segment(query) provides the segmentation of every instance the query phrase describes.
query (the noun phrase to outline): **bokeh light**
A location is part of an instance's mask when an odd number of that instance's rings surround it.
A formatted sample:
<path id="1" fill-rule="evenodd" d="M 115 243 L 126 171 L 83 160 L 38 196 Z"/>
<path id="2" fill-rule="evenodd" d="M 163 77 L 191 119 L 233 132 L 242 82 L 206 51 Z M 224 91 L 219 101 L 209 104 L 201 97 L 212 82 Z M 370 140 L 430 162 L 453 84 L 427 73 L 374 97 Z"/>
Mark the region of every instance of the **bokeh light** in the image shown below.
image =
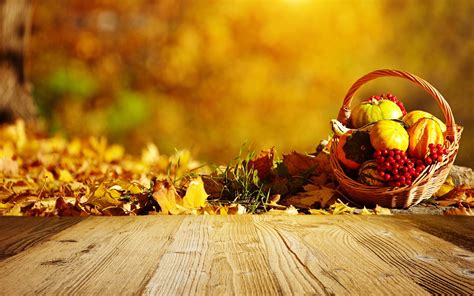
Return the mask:
<path id="1" fill-rule="evenodd" d="M 335 0 L 312 1 L 304 0 L 239 0 L 149 1 L 73 0 L 63 1 L 45 0 L 35 2 L 32 34 L 28 56 L 28 72 L 41 113 L 51 132 L 62 132 L 70 136 L 107 135 L 111 141 L 123 144 L 130 152 L 139 151 L 147 142 L 154 141 L 162 152 L 170 154 L 176 148 L 191 149 L 196 158 L 212 162 L 227 162 L 235 156 L 243 143 L 251 143 L 256 150 L 275 146 L 279 152 L 297 151 L 313 151 L 316 145 L 330 134 L 329 120 L 336 117 L 346 91 L 355 80 L 366 73 L 379 68 L 393 68 L 409 71 L 426 79 L 442 92 L 450 104 L 458 122 L 466 127 L 457 163 L 474 167 L 474 158 L 471 152 L 474 144 L 473 118 L 474 72 L 473 63 L 474 45 L 473 30 L 474 2 L 470 0 L 431 0 L 417 1 L 401 0 L 365 1 Z M 356 95 L 360 99 L 376 94 L 391 92 L 403 100 L 409 109 L 422 109 L 442 116 L 433 99 L 412 84 L 394 79 L 379 79 L 367 85 Z"/>

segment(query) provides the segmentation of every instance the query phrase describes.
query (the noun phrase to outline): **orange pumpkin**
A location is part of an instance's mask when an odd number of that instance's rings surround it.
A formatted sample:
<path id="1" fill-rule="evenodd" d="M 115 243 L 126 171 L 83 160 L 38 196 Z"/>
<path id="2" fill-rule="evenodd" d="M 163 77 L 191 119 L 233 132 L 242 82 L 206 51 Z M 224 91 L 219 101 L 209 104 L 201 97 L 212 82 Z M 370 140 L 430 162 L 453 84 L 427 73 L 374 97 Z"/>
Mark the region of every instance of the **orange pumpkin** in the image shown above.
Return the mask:
<path id="1" fill-rule="evenodd" d="M 444 144 L 444 136 L 441 127 L 437 121 L 431 118 L 422 118 L 413 125 L 408 129 L 408 133 L 410 137 L 408 152 L 410 156 L 417 158 L 422 159 L 429 153 L 429 144 Z"/>
<path id="2" fill-rule="evenodd" d="M 380 120 L 374 124 L 370 132 L 370 140 L 372 145 L 376 150 L 393 149 L 398 149 L 403 151 L 407 150 L 409 142 L 409 138 L 408 134 L 403 125 L 399 122 L 391 120 Z"/>
<path id="3" fill-rule="evenodd" d="M 424 118 L 431 118 L 435 120 L 440 126 L 443 133 L 446 131 L 446 125 L 439 119 L 433 115 L 427 112 L 419 110 L 415 110 L 410 112 L 403 116 L 402 120 L 410 127 L 421 119 Z"/>
<path id="4" fill-rule="evenodd" d="M 337 158 L 344 166 L 350 169 L 357 170 L 360 168 L 361 164 L 369 159 L 373 157 L 374 150 L 370 142 L 370 137 L 368 132 L 351 130 L 340 136 L 336 151 Z"/>

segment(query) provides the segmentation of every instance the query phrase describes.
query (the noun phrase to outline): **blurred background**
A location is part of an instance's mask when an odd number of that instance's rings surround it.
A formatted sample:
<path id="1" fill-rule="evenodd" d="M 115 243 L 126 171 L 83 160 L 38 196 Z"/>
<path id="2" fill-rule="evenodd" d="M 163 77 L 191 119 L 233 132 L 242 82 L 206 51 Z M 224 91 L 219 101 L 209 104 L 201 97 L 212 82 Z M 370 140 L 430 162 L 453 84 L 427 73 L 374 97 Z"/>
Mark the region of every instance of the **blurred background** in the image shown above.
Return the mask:
<path id="1" fill-rule="evenodd" d="M 441 91 L 452 107 L 457 122 L 465 127 L 457 164 L 474 167 L 473 145 L 474 45 L 474 0 L 379 0 L 318 0 L 163 0 L 159 1 L 137 0 L 66 0 L 34 0 L 32 33 L 29 41 L 27 71 L 40 112 L 50 132 L 61 132 L 68 136 L 106 135 L 110 141 L 124 145 L 130 153 L 138 152 L 149 141 L 155 142 L 163 154 L 170 154 L 176 149 L 190 149 L 195 158 L 214 163 L 227 163 L 237 154 L 243 143 L 249 143 L 256 150 L 275 146 L 280 153 L 292 150 L 312 152 L 320 140 L 329 136 L 329 120 L 336 117 L 346 91 L 355 80 L 370 71 L 381 68 L 402 69 L 423 77 Z M 359 101 L 374 94 L 392 93 L 400 98 L 409 109 L 422 109 L 441 117 L 439 109 L 433 99 L 411 83 L 395 78 L 383 78 L 367 84 L 355 95 Z"/>

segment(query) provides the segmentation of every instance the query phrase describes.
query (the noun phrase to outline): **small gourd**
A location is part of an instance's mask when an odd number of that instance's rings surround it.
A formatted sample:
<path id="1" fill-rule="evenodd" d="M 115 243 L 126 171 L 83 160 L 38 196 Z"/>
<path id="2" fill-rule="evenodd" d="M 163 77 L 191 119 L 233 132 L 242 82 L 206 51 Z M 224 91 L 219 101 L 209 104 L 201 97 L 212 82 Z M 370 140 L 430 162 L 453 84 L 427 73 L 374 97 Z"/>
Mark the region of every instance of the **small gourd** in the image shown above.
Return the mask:
<path id="1" fill-rule="evenodd" d="M 439 119 L 433 115 L 427 112 L 419 110 L 415 110 L 406 114 L 402 119 L 405 123 L 406 124 L 410 127 L 423 118 L 431 118 L 435 120 L 440 126 L 443 133 L 446 131 L 446 125 Z"/>
<path id="2" fill-rule="evenodd" d="M 409 136 L 407 132 L 404 127 L 403 123 L 397 121 L 391 120 L 380 120 L 374 124 L 370 132 L 370 139 L 371 143 L 375 150 L 394 149 L 398 149 L 403 151 L 407 150 L 409 143 Z"/>
<path id="3" fill-rule="evenodd" d="M 370 142 L 370 136 L 368 132 L 364 131 L 351 130 L 340 136 L 338 146 L 337 144 L 336 154 L 339 161 L 346 167 L 353 170 L 358 170 L 363 162 L 373 157 L 374 150 Z"/>
<path id="4" fill-rule="evenodd" d="M 359 170 L 358 177 L 358 182 L 366 185 L 373 186 L 386 186 L 385 182 L 383 177 L 380 176 L 377 168 L 377 164 L 375 160 L 371 160 L 364 162 Z"/>
<path id="5" fill-rule="evenodd" d="M 408 152 L 410 156 L 420 159 L 424 159 L 428 154 L 430 150 L 429 148 L 429 144 L 433 144 L 435 145 L 439 144 L 444 145 L 444 136 L 441 127 L 437 121 L 433 119 L 429 118 L 422 118 L 408 129 L 409 138 L 410 136 L 409 143 Z"/>
<path id="6" fill-rule="evenodd" d="M 353 128 L 359 128 L 371 123 L 376 122 L 380 120 L 387 119 L 400 119 L 403 115 L 401 110 L 394 102 L 387 100 L 382 100 L 370 99 L 372 100 L 365 101 L 355 107 L 351 112 L 351 123 Z"/>

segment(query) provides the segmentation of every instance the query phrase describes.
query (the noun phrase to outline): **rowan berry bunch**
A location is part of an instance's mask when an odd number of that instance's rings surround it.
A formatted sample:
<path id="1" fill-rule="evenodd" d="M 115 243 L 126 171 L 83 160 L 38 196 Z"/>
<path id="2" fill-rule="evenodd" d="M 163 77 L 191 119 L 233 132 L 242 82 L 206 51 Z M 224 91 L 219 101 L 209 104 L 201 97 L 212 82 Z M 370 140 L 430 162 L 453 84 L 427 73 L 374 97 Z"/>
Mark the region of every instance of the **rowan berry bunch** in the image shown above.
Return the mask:
<path id="1" fill-rule="evenodd" d="M 426 168 L 428 166 L 432 164 L 443 160 L 443 155 L 448 155 L 448 150 L 441 145 L 429 144 L 429 154 L 423 159 L 415 159 L 406 154 L 406 152 L 398 149 L 387 149 L 375 151 L 373 156 L 377 164 L 378 175 L 383 178 L 389 185 L 393 187 L 410 186 L 413 182 Z"/>

